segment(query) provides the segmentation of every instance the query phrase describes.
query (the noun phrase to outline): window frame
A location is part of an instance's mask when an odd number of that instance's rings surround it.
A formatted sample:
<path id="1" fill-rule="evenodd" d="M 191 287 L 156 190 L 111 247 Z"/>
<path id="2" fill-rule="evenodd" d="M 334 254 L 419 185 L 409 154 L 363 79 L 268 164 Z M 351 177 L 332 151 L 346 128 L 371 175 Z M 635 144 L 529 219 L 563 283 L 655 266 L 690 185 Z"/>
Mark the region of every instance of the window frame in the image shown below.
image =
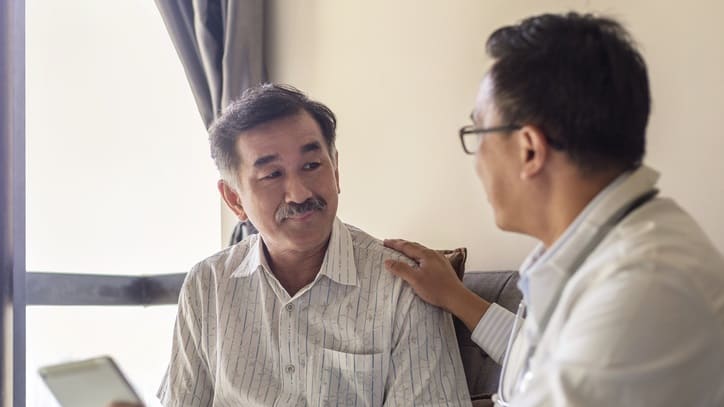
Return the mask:
<path id="1" fill-rule="evenodd" d="M 0 326 L 0 365 L 4 367 L 0 372 L 0 393 L 2 406 L 25 406 L 25 244 L 25 4 L 24 0 L 9 0 L 1 3 L 0 22 L 2 33 L 0 43 L 0 94 L 0 162 L 3 170 L 0 176 L 0 201 L 4 207 L 0 220 L 0 300 L 2 304 L 2 322 Z"/>
<path id="2" fill-rule="evenodd" d="M 180 290 L 186 274 L 182 273 L 147 276 L 132 276 L 35 272 L 28 271 L 25 275 L 26 283 L 26 306 L 40 305 L 49 306 L 87 305 L 108 306 L 136 305 L 143 306 L 176 304 Z"/>

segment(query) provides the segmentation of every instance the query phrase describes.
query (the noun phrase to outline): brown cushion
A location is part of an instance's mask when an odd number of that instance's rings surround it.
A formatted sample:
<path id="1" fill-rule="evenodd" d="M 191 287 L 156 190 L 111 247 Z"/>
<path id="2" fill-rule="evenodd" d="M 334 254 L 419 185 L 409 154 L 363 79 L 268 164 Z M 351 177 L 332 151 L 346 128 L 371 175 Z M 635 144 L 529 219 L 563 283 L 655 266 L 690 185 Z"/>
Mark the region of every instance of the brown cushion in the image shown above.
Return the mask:
<path id="1" fill-rule="evenodd" d="M 457 248 L 450 250 L 435 250 L 439 253 L 445 256 L 451 264 L 456 273 L 458 278 L 462 280 L 465 270 L 465 264 L 467 256 L 467 248 Z"/>

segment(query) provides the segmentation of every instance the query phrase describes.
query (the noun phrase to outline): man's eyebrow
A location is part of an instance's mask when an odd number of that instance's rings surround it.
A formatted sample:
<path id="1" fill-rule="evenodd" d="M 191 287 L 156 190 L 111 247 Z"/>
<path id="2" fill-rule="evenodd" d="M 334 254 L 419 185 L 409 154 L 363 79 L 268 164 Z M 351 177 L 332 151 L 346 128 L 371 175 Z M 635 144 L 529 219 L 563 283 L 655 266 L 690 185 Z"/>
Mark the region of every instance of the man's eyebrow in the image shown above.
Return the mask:
<path id="1" fill-rule="evenodd" d="M 305 153 L 315 151 L 321 151 L 321 146 L 319 142 L 318 141 L 314 141 L 306 144 L 301 147 L 301 153 Z"/>
<path id="2" fill-rule="evenodd" d="M 264 166 L 269 163 L 279 159 L 279 156 L 276 154 L 272 154 L 274 155 L 269 155 L 263 156 L 255 160 L 253 165 L 255 168 L 259 168 Z"/>
<path id="3" fill-rule="evenodd" d="M 253 165 L 255 168 L 259 168 L 279 159 L 279 154 L 272 154 L 270 155 L 263 156 L 255 160 Z M 306 153 L 316 151 L 321 151 L 321 145 L 318 141 L 314 141 L 306 144 L 301 147 L 301 153 Z"/>

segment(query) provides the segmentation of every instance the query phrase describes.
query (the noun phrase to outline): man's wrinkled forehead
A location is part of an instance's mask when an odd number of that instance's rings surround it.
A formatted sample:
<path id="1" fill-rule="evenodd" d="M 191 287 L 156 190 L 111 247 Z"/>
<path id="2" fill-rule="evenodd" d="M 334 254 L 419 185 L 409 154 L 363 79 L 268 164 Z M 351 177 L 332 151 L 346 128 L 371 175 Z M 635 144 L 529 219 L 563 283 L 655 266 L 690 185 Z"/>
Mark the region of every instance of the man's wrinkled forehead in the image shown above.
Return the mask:
<path id="1" fill-rule="evenodd" d="M 301 156 L 317 153 L 324 153 L 334 158 L 318 123 L 307 111 L 301 110 L 294 115 L 284 116 L 258 125 L 239 133 L 236 143 L 236 150 L 240 165 L 247 165 L 255 168 L 259 168 L 274 161 L 278 161 L 284 151 Z M 282 135 L 293 135 L 292 139 L 285 138 L 282 142 L 277 138 Z M 250 140 L 255 148 L 248 149 Z M 241 146 L 246 144 L 246 148 Z"/>

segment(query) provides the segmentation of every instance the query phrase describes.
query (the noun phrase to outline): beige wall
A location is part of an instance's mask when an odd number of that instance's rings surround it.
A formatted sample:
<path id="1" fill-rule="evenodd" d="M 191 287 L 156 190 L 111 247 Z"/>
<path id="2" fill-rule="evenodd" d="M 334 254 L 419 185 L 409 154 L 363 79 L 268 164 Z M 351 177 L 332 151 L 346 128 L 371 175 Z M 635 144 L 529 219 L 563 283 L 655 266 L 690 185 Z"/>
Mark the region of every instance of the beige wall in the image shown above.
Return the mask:
<path id="1" fill-rule="evenodd" d="M 650 125 L 647 163 L 662 171 L 662 194 L 674 197 L 697 218 L 719 248 L 724 249 L 724 182 L 719 178 L 724 171 L 720 155 L 724 148 L 724 133 L 720 129 L 724 103 L 724 26 L 720 22 L 724 7 L 720 2 L 603 1 L 419 0 L 271 0 L 270 5 L 270 76 L 273 81 L 291 83 L 332 107 L 339 117 L 338 141 L 342 190 L 339 214 L 343 220 L 363 228 L 379 237 L 406 237 L 438 248 L 466 246 L 471 250 L 468 269 L 516 268 L 533 244 L 531 239 L 496 230 L 491 212 L 473 169 L 473 158 L 463 154 L 457 138 L 457 128 L 467 123 L 477 86 L 489 61 L 484 54 L 484 40 L 493 29 L 534 13 L 574 10 L 604 12 L 623 20 L 640 44 L 650 69 L 654 106 Z"/>

